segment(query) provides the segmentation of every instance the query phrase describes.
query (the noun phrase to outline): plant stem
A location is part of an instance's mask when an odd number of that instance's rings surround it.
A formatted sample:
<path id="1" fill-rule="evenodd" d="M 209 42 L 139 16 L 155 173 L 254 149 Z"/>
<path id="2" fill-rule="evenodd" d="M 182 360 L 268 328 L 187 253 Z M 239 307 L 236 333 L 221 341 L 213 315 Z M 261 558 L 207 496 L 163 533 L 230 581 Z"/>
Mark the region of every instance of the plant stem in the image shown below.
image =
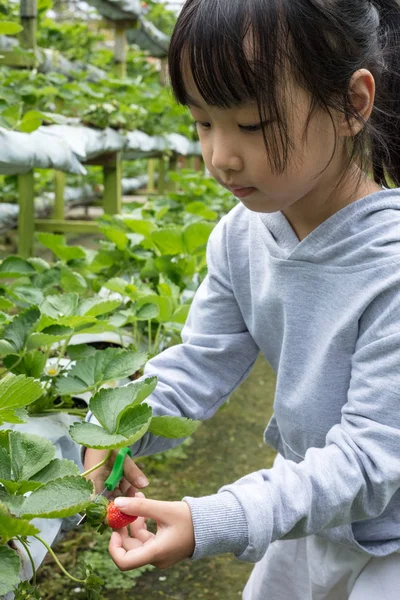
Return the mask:
<path id="1" fill-rule="evenodd" d="M 70 410 L 66 408 L 65 409 L 62 408 L 58 409 L 47 409 L 43 410 L 40 414 L 53 414 L 62 412 L 63 413 L 77 416 L 84 417 L 87 413 L 88 412 L 84 409 L 80 410 L 79 409 L 75 410 Z"/>
<path id="2" fill-rule="evenodd" d="M 54 552 L 48 544 L 40 537 L 36 535 L 32 536 L 35 538 L 43 544 L 51 555 L 63 573 L 73 581 L 77 583 L 84 584 L 86 583 L 86 580 L 81 580 L 74 577 L 65 569 Z"/>
<path id="3" fill-rule="evenodd" d="M 82 477 L 86 477 L 89 474 L 102 466 L 108 461 L 112 454 L 112 450 L 109 450 L 105 458 L 99 463 L 93 467 L 81 474 Z"/>
<path id="4" fill-rule="evenodd" d="M 152 340 L 152 328 L 151 324 L 152 322 L 150 318 L 148 321 L 148 348 L 149 356 L 151 356 Z"/>
<path id="5" fill-rule="evenodd" d="M 156 355 L 158 351 L 160 334 L 161 333 L 162 323 L 160 322 L 157 329 L 154 344 L 153 351 L 153 355 Z"/>
<path id="6" fill-rule="evenodd" d="M 32 568 L 32 585 L 36 587 L 36 570 L 34 562 L 28 546 L 22 538 L 21 536 L 17 536 L 18 541 L 20 542 L 25 549 L 26 552 L 29 558 Z"/>

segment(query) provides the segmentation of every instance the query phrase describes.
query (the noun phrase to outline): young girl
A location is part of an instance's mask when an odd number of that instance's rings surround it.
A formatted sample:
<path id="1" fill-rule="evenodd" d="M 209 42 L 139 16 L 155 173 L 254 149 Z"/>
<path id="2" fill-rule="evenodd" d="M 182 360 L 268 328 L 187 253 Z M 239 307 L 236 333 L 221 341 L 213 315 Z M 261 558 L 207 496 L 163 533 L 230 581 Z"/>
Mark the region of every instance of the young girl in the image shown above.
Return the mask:
<path id="1" fill-rule="evenodd" d="M 214 178 L 242 201 L 215 227 L 208 245 L 208 274 L 197 293 L 182 335 L 183 344 L 168 349 L 147 364 L 146 375 L 157 375 L 159 383 L 150 401 L 156 415 L 179 415 L 195 419 L 209 419 L 249 373 L 260 350 L 278 374 L 273 417 L 265 432 L 265 439 L 279 454 L 272 469 L 260 470 L 220 489 L 215 495 L 169 503 L 132 497 L 140 472 L 128 462 L 119 500 L 124 512 L 141 516 L 128 532 L 113 533 L 109 552 L 120 569 L 127 570 L 149 563 L 165 568 L 187 557 L 197 558 L 230 551 L 241 560 L 257 563 L 244 592 L 244 600 L 399 600 L 400 585 L 400 191 L 387 188 L 400 184 L 400 7 L 396 0 L 186 0 L 171 42 L 169 62 L 172 87 L 179 102 L 188 106 L 196 122 L 206 165 Z M 137 457 L 171 448 L 172 442 L 148 434 L 134 449 Z M 158 521 L 156 536 L 146 530 L 144 517 Z M 85 460 L 86 468 L 98 461 L 98 453 L 88 449 Z"/>

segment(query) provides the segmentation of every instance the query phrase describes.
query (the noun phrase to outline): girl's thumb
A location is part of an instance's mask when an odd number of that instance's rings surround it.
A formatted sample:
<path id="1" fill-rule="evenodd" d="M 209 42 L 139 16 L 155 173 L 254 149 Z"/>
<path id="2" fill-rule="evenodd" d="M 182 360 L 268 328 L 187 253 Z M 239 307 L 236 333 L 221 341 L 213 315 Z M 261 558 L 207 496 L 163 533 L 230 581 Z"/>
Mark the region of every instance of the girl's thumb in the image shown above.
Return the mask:
<path id="1" fill-rule="evenodd" d="M 136 495 L 136 498 L 119 497 L 115 498 L 114 503 L 125 514 L 149 518 L 156 520 L 160 520 L 163 515 L 164 510 L 162 505 L 169 504 L 161 501 L 151 500 Z"/>

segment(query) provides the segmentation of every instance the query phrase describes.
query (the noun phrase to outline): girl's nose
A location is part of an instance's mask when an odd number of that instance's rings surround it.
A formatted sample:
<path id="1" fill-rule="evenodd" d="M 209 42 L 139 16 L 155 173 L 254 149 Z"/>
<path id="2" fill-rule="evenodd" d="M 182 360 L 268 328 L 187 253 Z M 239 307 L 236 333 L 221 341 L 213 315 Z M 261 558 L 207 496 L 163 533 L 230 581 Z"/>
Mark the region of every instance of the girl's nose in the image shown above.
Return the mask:
<path id="1" fill-rule="evenodd" d="M 243 167 L 243 162 L 239 152 L 239 148 L 233 146 L 233 144 L 227 140 L 222 139 L 218 141 L 216 140 L 213 146 L 212 159 L 212 165 L 217 170 L 225 172 L 230 170 L 235 171 L 240 171 Z"/>

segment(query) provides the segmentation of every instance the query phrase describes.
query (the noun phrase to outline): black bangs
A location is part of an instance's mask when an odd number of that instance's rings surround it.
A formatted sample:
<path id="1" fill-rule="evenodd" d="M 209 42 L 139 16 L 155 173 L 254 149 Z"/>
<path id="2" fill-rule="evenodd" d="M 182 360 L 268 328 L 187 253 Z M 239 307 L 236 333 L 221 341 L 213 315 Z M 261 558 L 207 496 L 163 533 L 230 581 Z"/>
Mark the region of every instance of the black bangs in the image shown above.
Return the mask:
<path id="1" fill-rule="evenodd" d="M 278 23 L 274 0 L 268 3 L 269 10 L 259 10 L 260 4 L 251 0 L 188 0 L 183 9 L 171 40 L 169 55 L 169 70 L 172 87 L 177 101 L 184 105 L 188 104 L 189 96 L 187 89 L 188 73 L 190 73 L 196 86 L 205 102 L 210 105 L 222 108 L 228 108 L 250 100 L 257 101 L 261 84 L 265 88 L 265 79 L 269 80 L 269 90 L 274 76 L 271 58 L 276 52 Z M 267 29 L 264 22 L 269 18 Z M 266 34 L 266 29 L 270 31 L 270 35 Z M 260 39 L 264 40 L 260 46 Z"/>
<path id="2" fill-rule="evenodd" d="M 169 54 L 169 72 L 175 99 L 184 106 L 190 103 L 190 86 L 194 83 L 206 104 L 222 108 L 231 108 L 249 100 L 256 102 L 262 123 L 273 124 L 263 130 L 266 152 L 276 172 L 284 172 L 294 147 L 289 125 L 297 99 L 296 85 L 306 91 L 310 99 L 310 110 L 303 134 L 304 141 L 314 111 L 321 108 L 330 115 L 334 128 L 333 111 L 345 116 L 350 129 L 358 122 L 362 127 L 357 134 L 349 138 L 349 168 L 356 159 L 366 173 L 372 169 L 376 182 L 390 187 L 393 180 L 400 187 L 400 6 L 398 0 L 186 0 L 171 39 Z M 376 82 L 375 105 L 367 122 L 351 100 L 350 85 L 353 74 L 363 68 L 370 70 Z"/>
<path id="3" fill-rule="evenodd" d="M 189 87 L 192 80 L 206 104 L 222 108 L 237 106 L 250 100 L 257 104 L 261 122 L 274 121 L 274 127 L 263 131 L 266 149 L 277 172 L 281 172 L 286 168 L 292 145 L 289 135 L 286 114 L 286 99 L 283 92 L 290 62 L 287 58 L 288 36 L 283 27 L 282 8 L 278 11 L 279 0 L 187 0 L 180 15 L 171 40 L 169 52 L 169 73 L 174 96 L 181 105 L 191 104 Z"/>

